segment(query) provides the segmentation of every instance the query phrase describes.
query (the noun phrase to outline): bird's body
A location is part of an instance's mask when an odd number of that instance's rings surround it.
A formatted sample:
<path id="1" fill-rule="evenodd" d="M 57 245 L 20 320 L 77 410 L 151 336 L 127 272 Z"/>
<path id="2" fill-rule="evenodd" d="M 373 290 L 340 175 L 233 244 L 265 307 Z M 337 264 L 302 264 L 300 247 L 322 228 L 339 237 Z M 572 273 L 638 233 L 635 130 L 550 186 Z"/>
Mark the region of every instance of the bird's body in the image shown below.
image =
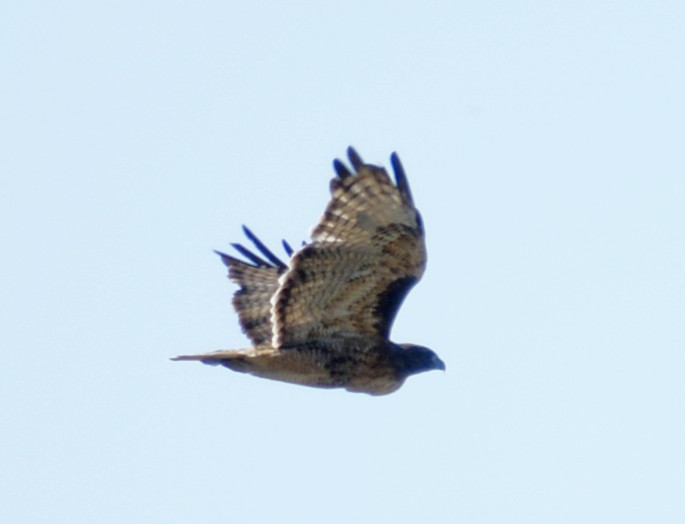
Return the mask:
<path id="1" fill-rule="evenodd" d="M 323 343 L 309 342 L 292 349 L 285 348 L 277 349 L 267 346 L 235 351 L 217 352 L 201 356 L 200 360 L 210 364 L 220 364 L 234 371 L 245 372 L 258 377 L 321 388 L 345 388 L 351 391 L 361 391 L 377 395 L 386 394 L 397 390 L 404 380 L 397 376 L 391 364 L 390 354 L 381 346 L 368 348 L 366 340 L 334 338 Z M 197 356 L 193 356 L 192 360 L 198 360 Z"/>
<path id="2" fill-rule="evenodd" d="M 444 369 L 444 365 L 434 352 L 421 346 L 393 344 L 388 338 L 391 325 L 404 297 L 424 272 L 426 259 L 423 229 L 420 216 L 414 206 L 404 172 L 397 156 L 391 156 L 397 184 L 392 183 L 384 169 L 364 163 L 351 147 L 348 151 L 355 173 L 336 160 L 334 164 L 338 177 L 331 182 L 332 199 L 312 234 L 313 241 L 295 252 L 283 242 L 290 259 L 287 266 L 245 227 L 245 232 L 264 259 L 239 244 L 233 245 L 250 263 L 219 253 L 229 270 L 229 278 L 241 286 L 232 299 L 243 329 L 253 343 L 252 348 L 178 357 L 177 360 L 196 360 L 265 378 L 321 388 L 344 388 L 351 391 L 380 395 L 395 392 L 409 375 L 433 369 Z"/>

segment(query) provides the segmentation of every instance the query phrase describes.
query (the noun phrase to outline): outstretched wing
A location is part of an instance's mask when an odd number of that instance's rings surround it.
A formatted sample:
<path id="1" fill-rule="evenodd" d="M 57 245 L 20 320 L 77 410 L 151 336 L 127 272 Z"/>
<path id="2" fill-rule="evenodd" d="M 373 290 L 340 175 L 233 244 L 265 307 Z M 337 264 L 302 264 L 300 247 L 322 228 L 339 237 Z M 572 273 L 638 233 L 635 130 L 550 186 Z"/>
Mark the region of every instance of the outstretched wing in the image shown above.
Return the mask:
<path id="1" fill-rule="evenodd" d="M 333 163 L 338 177 L 331 181 L 332 198 L 323 216 L 312 232 L 312 242 L 293 255 L 287 272 L 279 278 L 280 287 L 272 299 L 273 347 L 282 348 L 303 343 L 309 340 L 331 337 L 388 337 L 392 323 L 405 296 L 423 274 L 426 262 L 424 235 L 420 216 L 414 205 L 405 174 L 398 157 L 393 153 L 391 160 L 395 176 L 395 185 L 383 168 L 364 163 L 354 149 L 348 148 L 348 154 L 354 173 L 338 160 Z"/>
<path id="2" fill-rule="evenodd" d="M 279 287 L 278 278 L 287 271 L 287 266 L 254 235 L 247 227 L 242 226 L 247 237 L 255 246 L 262 256 L 262 258 L 240 244 L 234 243 L 233 247 L 252 263 L 249 263 L 217 251 L 223 262 L 229 268 L 228 277 L 240 286 L 233 296 L 233 306 L 239 316 L 239 320 L 243 331 L 256 346 L 270 343 L 273 333 L 271 322 L 271 299 Z M 288 256 L 292 255 L 293 249 L 283 240 L 283 245 Z"/>

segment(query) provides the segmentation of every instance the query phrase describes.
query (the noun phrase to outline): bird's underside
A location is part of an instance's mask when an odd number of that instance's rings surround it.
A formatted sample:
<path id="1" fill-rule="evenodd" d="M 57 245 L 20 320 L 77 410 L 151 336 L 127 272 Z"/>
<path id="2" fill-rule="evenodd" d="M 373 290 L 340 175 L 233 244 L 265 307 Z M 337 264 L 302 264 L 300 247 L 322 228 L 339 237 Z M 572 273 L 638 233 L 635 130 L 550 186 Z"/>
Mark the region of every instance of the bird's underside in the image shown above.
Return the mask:
<path id="1" fill-rule="evenodd" d="M 174 360 L 197 360 L 210 365 L 220 365 L 232 370 L 249 374 L 262 378 L 318 388 L 344 388 L 350 391 L 381 395 L 390 393 L 398 389 L 406 379 L 391 363 L 390 351 L 379 348 L 364 348 L 365 341 L 328 341 L 324 344 L 311 343 L 292 348 L 275 349 L 269 346 L 256 347 L 239 350 L 218 351 L 205 354 L 179 357 Z"/>
<path id="2" fill-rule="evenodd" d="M 232 245 L 247 261 L 218 252 L 229 271 L 229 278 L 240 286 L 232 299 L 242 328 L 253 344 L 251 348 L 177 357 L 173 360 L 195 360 L 264 378 L 320 388 L 339 388 L 376 395 L 391 393 L 400 387 L 408 376 L 433 369 L 445 369 L 444 363 L 428 348 L 407 344 L 394 344 L 387 339 L 396 314 L 406 295 L 424 273 L 426 259 L 423 228 L 420 216 L 414 205 L 405 174 L 396 154 L 391 157 L 395 178 L 394 184 L 384 169 L 363 162 L 354 149 L 348 148 L 352 171 L 337 159 L 334 165 L 337 177 L 331 181 L 332 196 L 323 216 L 312 232 L 312 241 L 295 251 L 284 241 L 288 262 L 284 263 L 248 229 L 244 227 L 245 234 L 254 245 L 259 255 L 239 244 Z"/>

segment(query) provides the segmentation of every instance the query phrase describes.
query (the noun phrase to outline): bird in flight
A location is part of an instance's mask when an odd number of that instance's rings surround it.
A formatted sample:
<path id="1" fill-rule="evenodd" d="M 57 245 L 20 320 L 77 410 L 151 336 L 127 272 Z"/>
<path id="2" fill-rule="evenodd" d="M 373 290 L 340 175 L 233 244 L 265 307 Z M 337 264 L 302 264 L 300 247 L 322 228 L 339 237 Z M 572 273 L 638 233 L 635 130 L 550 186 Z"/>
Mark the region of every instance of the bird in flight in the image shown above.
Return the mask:
<path id="1" fill-rule="evenodd" d="M 444 370 L 446 364 L 431 350 L 419 345 L 393 343 L 389 339 L 392 323 L 406 295 L 422 276 L 426 265 L 426 252 L 422 220 L 414 204 L 403 166 L 395 152 L 390 156 L 395 182 L 382 167 L 365 163 L 351 146 L 347 151 L 352 170 L 337 158 L 333 164 L 337 176 L 330 182 L 331 198 L 323 216 L 313 230 L 310 241 L 295 251 L 283 240 L 288 262 L 283 262 L 245 226 L 244 233 L 257 249 L 251 250 L 240 244 L 231 244 L 244 260 L 217 251 L 228 270 L 228 277 L 239 285 L 232 300 L 242 328 L 253 347 L 177 357 L 173 360 L 193 360 L 264 378 L 319 388 L 344 388 L 349 391 L 380 395 L 395 392 L 410 375 L 437 369 Z"/>

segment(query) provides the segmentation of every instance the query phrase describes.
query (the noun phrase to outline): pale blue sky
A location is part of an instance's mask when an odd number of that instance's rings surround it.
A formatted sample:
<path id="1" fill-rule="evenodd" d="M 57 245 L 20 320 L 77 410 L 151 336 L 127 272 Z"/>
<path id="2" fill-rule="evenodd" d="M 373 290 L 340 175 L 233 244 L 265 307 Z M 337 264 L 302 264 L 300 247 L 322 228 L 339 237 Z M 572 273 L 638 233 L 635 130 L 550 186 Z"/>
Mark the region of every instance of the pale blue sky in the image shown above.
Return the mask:
<path id="1" fill-rule="evenodd" d="M 594 1 L 344 2 L 6 2 L 0 15 L 0 219 L 4 289 L 0 298 L 3 368 L 0 384 L 0 521 L 11 523 L 346 523 L 350 522 L 513 523 L 685 522 L 685 333 L 685 3 L 673 1 Z M 172 355 L 246 346 L 229 302 L 233 288 L 212 249 L 227 249 L 245 222 L 268 243 L 303 240 L 326 206 L 332 159 L 352 143 L 367 161 L 388 165 L 391 151 L 399 151 L 426 225 L 430 266 L 398 316 L 392 339 L 430 346 L 447 362 L 447 372 L 414 376 L 397 394 L 379 398 L 279 384 L 196 364 L 169 362 Z"/>

